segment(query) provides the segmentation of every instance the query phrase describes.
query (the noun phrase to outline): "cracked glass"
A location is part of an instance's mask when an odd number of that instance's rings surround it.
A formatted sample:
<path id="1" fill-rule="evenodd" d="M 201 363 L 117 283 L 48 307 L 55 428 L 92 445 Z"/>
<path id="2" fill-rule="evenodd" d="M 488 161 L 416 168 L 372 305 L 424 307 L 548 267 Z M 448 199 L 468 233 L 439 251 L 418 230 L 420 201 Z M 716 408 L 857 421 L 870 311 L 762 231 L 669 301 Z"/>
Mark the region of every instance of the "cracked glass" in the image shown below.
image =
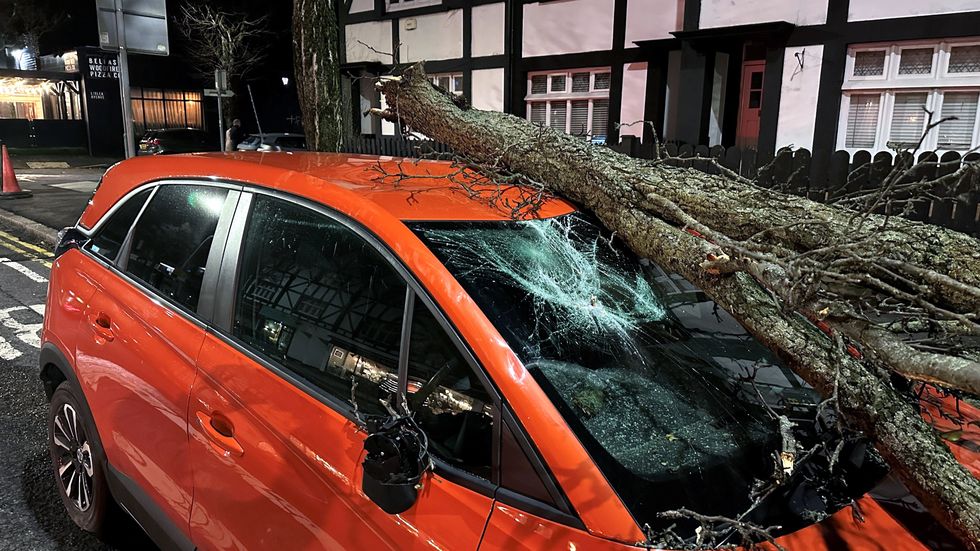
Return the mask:
<path id="1" fill-rule="evenodd" d="M 764 405 L 778 409 L 792 418 L 812 416 L 818 396 L 788 369 L 782 366 L 730 316 L 686 280 L 634 255 L 589 216 L 576 213 L 556 218 L 518 222 L 416 223 L 413 227 L 487 315 L 557 407 L 639 522 L 655 522 L 657 512 L 684 506 L 703 513 L 735 514 L 746 509 L 752 481 L 772 476 L 772 454 L 779 449 L 780 431 Z"/>

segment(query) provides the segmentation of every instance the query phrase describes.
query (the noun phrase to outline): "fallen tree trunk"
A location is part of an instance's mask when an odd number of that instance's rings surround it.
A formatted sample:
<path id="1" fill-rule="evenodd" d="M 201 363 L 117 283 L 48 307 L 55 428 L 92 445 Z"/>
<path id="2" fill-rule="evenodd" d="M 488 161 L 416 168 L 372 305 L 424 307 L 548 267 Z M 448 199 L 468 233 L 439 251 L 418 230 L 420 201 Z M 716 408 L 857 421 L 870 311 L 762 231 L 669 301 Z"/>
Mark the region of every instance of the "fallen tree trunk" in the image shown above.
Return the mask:
<path id="1" fill-rule="evenodd" d="M 788 313 L 773 289 L 764 289 L 744 268 L 721 272 L 705 269 L 705 261 L 728 247 L 741 255 L 738 263 L 747 264 L 817 254 L 842 242 L 855 243 L 854 232 L 867 232 L 858 239 L 864 250 L 889 260 L 902 279 L 935 280 L 928 288 L 938 299 L 931 303 L 972 333 L 980 306 L 980 243 L 966 235 L 908 221 L 867 215 L 855 226 L 859 214 L 696 171 L 641 161 L 506 114 L 464 109 L 430 85 L 419 67 L 413 67 L 400 78 L 385 79 L 380 85 L 390 109 L 376 113 L 446 144 L 475 163 L 518 173 L 591 211 L 635 251 L 695 283 L 824 396 L 835 395 L 846 424 L 868 435 L 904 483 L 943 525 L 974 549 L 980 541 L 980 482 L 960 464 L 912 405 L 865 361 L 841 353 L 840 347 L 801 317 Z M 705 232 L 714 242 L 696 237 L 683 228 Z M 875 332 L 889 346 L 903 343 Z M 938 365 L 939 375 L 925 378 L 946 381 Z M 851 269 L 846 277 L 862 273 Z"/>

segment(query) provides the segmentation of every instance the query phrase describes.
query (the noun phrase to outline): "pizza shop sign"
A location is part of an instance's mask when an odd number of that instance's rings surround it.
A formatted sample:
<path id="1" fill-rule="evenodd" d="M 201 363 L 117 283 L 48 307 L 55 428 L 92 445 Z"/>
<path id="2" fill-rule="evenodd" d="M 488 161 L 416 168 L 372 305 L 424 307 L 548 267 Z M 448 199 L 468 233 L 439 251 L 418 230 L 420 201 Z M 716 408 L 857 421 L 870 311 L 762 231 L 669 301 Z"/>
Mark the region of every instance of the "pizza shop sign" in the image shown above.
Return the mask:
<path id="1" fill-rule="evenodd" d="M 87 56 L 88 66 L 88 77 L 94 79 L 119 79 L 119 70 L 118 59 L 114 57 L 95 55 Z"/>

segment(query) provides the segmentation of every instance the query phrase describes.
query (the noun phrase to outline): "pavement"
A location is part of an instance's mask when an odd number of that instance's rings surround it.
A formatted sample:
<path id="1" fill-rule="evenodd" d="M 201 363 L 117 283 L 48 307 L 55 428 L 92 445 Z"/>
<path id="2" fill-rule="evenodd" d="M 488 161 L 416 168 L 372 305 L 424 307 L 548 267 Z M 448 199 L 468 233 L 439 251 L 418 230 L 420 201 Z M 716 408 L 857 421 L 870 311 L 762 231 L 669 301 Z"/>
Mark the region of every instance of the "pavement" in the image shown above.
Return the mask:
<path id="1" fill-rule="evenodd" d="M 0 484 L 5 489 L 0 495 L 0 550 L 117 550 L 122 551 L 154 549 L 152 544 L 133 521 L 125 517 L 115 522 L 104 542 L 79 529 L 70 521 L 58 495 L 46 443 L 47 402 L 38 377 L 38 350 L 51 258 L 50 247 L 21 239 L 5 231 L 0 231 L 0 398 L 0 431 L 4 444 L 0 449 Z"/>
<path id="2" fill-rule="evenodd" d="M 68 149 L 25 149 L 9 148 L 10 157 L 15 169 L 74 168 L 99 168 L 106 169 L 121 159 L 111 157 L 93 157 L 86 154 L 84 150 Z"/>
<path id="3" fill-rule="evenodd" d="M 90 199 L 105 169 L 101 167 L 92 168 L 44 169 L 16 169 L 17 180 L 22 189 L 32 191 L 33 197 L 6 199 L 0 200 L 0 225 L 33 240 L 53 245 L 54 235 L 62 228 L 74 225 Z"/>

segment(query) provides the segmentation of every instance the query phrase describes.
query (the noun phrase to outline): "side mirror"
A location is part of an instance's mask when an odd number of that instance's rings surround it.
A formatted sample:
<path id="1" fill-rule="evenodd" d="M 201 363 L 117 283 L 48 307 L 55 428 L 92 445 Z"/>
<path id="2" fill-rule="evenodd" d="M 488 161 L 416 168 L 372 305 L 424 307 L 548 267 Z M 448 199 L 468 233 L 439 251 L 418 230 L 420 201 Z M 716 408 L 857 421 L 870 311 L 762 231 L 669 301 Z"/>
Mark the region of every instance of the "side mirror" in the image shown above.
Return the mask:
<path id="1" fill-rule="evenodd" d="M 55 259 L 69 250 L 75 248 L 79 248 L 88 241 L 88 237 L 83 234 L 75 227 L 67 227 L 58 232 L 57 243 L 54 253 Z"/>
<path id="2" fill-rule="evenodd" d="M 427 449 L 427 440 L 425 435 L 410 417 L 390 417 L 368 421 L 368 435 L 364 444 L 367 454 L 362 464 L 364 471 L 362 490 L 372 501 L 388 514 L 399 514 L 409 509 L 417 499 L 421 478 L 431 464 Z"/>

